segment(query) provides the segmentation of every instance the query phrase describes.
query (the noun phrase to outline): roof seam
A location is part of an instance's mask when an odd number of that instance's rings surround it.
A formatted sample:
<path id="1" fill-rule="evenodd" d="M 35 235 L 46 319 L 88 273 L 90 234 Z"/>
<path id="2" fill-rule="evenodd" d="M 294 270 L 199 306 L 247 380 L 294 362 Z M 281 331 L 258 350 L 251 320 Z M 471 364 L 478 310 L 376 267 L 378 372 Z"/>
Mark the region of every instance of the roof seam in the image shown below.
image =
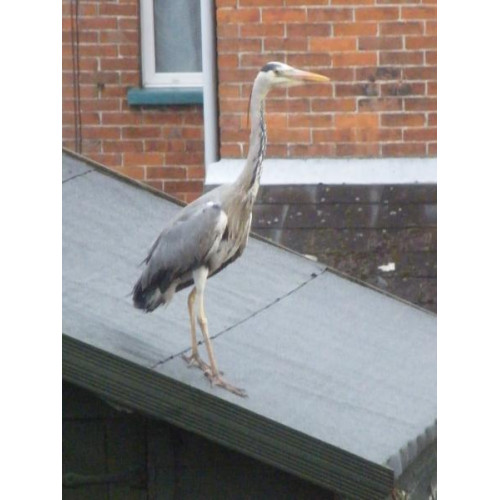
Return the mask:
<path id="1" fill-rule="evenodd" d="M 292 295 L 315 279 L 328 271 L 326 267 L 317 273 L 313 272 L 310 277 L 291 290 L 276 298 L 271 302 L 260 308 L 241 320 L 229 326 L 223 330 L 211 336 L 210 339 L 213 340 L 221 336 L 225 333 L 253 318 L 282 300 Z M 188 352 L 191 348 L 189 347 L 160 361 L 151 366 L 151 369 L 156 369 L 161 365 L 178 357 Z M 203 340 L 198 341 L 198 345 L 204 344 Z"/>
<path id="2" fill-rule="evenodd" d="M 67 183 L 67 182 L 82 176 L 84 176 L 88 174 L 93 172 L 93 170 L 91 169 L 79 174 L 77 174 L 62 181 L 62 184 Z"/>

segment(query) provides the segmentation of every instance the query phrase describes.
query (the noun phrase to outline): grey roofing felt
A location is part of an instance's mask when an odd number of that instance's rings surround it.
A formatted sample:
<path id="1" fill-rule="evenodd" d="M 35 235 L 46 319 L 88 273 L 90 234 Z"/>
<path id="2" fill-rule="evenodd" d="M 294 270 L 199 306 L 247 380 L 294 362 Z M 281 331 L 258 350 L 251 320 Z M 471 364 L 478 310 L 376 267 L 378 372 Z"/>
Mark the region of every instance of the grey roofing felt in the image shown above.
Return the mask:
<path id="1" fill-rule="evenodd" d="M 240 415 L 255 415 L 279 424 L 327 450 L 341 450 L 348 457 L 359 457 L 363 463 L 393 470 L 396 478 L 436 436 L 436 316 L 334 273 L 325 266 L 253 237 L 242 257 L 207 283 L 206 311 L 219 365 L 231 383 L 245 388 L 250 396 L 244 400 L 219 388 L 212 388 L 198 369 L 188 369 L 180 356 L 190 345 L 186 290 L 178 293 L 169 307 L 147 315 L 133 308 L 129 294 L 150 244 L 179 206 L 131 182 L 127 182 L 82 159 L 63 152 L 63 336 L 111 355 L 110 366 L 117 360 L 131 363 L 125 365 L 155 375 L 159 381 L 176 381 L 180 390 L 191 389 L 193 402 L 206 396 L 215 402 L 214 413 L 232 410 L 232 420 Z M 266 457 L 267 450 L 253 451 L 229 437 L 226 444 L 286 469 L 285 459 Z M 126 396 L 128 371 L 105 383 L 118 388 L 114 397 L 135 406 Z M 326 486 L 342 491 L 344 484 L 342 476 Z M 175 410 L 165 409 L 163 416 L 176 423 Z M 321 483 L 313 471 L 303 475 Z M 96 373 L 104 368 L 96 364 Z M 69 367 L 62 375 L 72 373 Z"/>

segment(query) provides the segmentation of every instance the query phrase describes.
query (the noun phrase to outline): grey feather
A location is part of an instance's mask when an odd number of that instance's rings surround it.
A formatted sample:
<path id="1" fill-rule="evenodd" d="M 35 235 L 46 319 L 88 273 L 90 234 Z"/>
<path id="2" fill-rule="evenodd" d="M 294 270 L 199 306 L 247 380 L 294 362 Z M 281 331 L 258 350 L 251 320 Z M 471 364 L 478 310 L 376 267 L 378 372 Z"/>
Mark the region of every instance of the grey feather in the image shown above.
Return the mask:
<path id="1" fill-rule="evenodd" d="M 134 303 L 136 307 L 150 311 L 168 301 L 166 294 L 172 285 L 178 285 L 191 280 L 192 271 L 202 266 L 210 267 L 210 258 L 216 252 L 227 225 L 227 217 L 220 204 L 210 201 L 189 206 L 189 210 L 183 209 L 162 232 L 154 243 L 145 260 L 146 266 L 133 291 Z"/>

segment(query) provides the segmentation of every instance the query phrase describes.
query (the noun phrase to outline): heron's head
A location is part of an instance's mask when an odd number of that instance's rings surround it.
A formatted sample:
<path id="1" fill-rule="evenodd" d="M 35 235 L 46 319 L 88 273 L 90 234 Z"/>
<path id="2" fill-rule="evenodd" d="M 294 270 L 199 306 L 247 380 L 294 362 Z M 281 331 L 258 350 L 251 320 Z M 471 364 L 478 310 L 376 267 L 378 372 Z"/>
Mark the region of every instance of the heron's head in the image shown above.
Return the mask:
<path id="1" fill-rule="evenodd" d="M 270 62 L 263 66 L 259 73 L 257 78 L 262 81 L 262 86 L 268 91 L 274 87 L 287 87 L 305 84 L 311 82 L 328 82 L 329 78 L 322 75 L 301 70 L 280 62 Z"/>

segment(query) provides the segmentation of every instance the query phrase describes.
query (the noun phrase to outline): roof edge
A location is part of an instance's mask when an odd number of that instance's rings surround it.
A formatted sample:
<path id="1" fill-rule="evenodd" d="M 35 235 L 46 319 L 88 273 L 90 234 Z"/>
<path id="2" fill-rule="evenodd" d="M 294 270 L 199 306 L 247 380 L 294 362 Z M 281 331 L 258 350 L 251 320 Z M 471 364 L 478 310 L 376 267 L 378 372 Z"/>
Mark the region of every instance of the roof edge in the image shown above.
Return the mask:
<path id="1" fill-rule="evenodd" d="M 329 490 L 360 500 L 385 499 L 394 485 L 394 472 L 390 468 L 372 462 L 264 417 L 227 401 L 75 339 L 63 333 L 62 346 L 62 367 L 63 379 L 122 405 L 160 419 L 197 434 Z"/>

